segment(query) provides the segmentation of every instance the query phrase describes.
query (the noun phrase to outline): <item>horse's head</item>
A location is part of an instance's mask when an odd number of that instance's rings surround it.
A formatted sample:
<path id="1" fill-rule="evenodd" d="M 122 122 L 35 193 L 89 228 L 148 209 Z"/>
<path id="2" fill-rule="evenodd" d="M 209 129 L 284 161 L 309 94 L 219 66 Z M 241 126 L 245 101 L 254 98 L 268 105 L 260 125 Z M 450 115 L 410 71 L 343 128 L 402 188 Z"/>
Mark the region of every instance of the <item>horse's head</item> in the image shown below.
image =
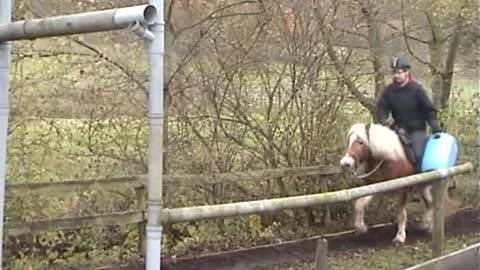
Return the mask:
<path id="1" fill-rule="evenodd" d="M 358 167 L 370 157 L 369 139 L 368 132 L 368 127 L 364 124 L 355 124 L 350 128 L 347 138 L 348 146 L 344 155 L 340 161 L 340 165 L 343 171 L 352 173 L 356 171 Z"/>
<path id="2" fill-rule="evenodd" d="M 362 163 L 373 160 L 405 160 L 407 159 L 401 142 L 397 134 L 389 128 L 378 124 L 370 124 L 356 123 L 350 129 L 347 138 L 348 142 L 348 146 L 345 154 L 340 161 L 341 166 L 343 171 L 355 172 Z"/>

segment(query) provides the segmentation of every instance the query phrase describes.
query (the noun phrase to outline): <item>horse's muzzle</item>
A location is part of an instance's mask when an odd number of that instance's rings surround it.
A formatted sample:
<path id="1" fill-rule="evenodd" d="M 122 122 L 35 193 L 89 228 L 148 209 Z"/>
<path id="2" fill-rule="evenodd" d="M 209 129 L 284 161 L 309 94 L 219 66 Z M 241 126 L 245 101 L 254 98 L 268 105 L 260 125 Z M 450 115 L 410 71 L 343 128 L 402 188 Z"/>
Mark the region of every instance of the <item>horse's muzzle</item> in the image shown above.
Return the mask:
<path id="1" fill-rule="evenodd" d="M 354 158 L 347 154 L 340 160 L 340 165 L 342 169 L 342 171 L 350 170 L 354 170 L 355 164 L 356 162 Z"/>
<path id="2" fill-rule="evenodd" d="M 348 163 L 342 163 L 341 166 L 341 170 L 343 174 L 352 174 L 354 172 L 354 168 L 352 164 Z"/>
<path id="3" fill-rule="evenodd" d="M 343 158 L 340 163 L 341 171 L 342 174 L 348 177 L 353 177 L 356 173 L 355 160 L 352 158 L 348 156 L 347 156 Z"/>

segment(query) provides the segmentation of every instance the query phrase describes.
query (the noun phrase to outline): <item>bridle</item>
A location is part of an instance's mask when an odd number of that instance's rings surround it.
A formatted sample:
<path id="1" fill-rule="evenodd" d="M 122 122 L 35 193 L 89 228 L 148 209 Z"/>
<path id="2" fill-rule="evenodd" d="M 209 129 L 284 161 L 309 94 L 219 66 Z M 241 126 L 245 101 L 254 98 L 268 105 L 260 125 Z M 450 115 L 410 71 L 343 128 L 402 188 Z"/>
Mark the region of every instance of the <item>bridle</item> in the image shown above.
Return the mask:
<path id="1" fill-rule="evenodd" d="M 364 179 L 370 176 L 376 172 L 383 164 L 385 161 L 385 159 L 382 159 L 370 172 L 357 176 L 355 170 L 355 178 L 360 179 Z M 366 133 L 367 145 L 371 144 L 370 143 L 370 139 L 369 132 L 370 125 L 369 123 L 365 125 Z M 355 154 L 348 151 L 347 153 L 353 158 L 354 158 L 357 163 L 360 163 L 360 161 L 359 157 Z M 349 137 L 354 133 L 353 131 L 348 134 L 347 138 L 351 138 Z"/>

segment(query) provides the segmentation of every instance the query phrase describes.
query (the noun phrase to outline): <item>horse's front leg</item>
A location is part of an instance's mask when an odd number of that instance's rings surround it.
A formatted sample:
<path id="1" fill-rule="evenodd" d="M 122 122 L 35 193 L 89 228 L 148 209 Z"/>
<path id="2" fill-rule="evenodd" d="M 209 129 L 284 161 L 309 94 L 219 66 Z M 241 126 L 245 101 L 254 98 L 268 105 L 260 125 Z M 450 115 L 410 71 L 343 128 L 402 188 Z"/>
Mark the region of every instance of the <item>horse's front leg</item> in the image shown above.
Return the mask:
<path id="1" fill-rule="evenodd" d="M 355 211 L 355 220 L 354 225 L 356 233 L 360 234 L 365 233 L 366 233 L 368 229 L 364 221 L 365 208 L 366 208 L 374 196 L 372 195 L 368 196 L 362 197 L 355 201 L 354 209 Z"/>
<path id="2" fill-rule="evenodd" d="M 407 200 L 408 194 L 406 190 L 402 190 L 399 195 L 398 206 L 397 224 L 398 228 L 397 233 L 395 237 L 392 241 L 395 245 L 399 245 L 404 243 L 406 239 L 406 235 L 407 213 L 406 207 L 407 203 Z"/>

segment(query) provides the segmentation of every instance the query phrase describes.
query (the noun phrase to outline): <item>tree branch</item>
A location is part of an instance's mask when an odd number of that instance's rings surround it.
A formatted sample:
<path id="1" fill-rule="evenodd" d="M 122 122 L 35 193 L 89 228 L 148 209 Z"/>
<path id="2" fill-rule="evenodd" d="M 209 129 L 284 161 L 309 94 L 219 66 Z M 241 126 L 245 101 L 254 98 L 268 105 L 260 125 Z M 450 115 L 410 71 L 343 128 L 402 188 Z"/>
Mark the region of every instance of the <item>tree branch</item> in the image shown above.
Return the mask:
<path id="1" fill-rule="evenodd" d="M 404 34 L 404 39 L 407 49 L 412 56 L 418 61 L 423 64 L 429 67 L 433 72 L 433 73 L 442 76 L 444 75 L 433 65 L 429 62 L 422 59 L 415 54 L 410 46 L 408 39 Z M 401 0 L 401 12 L 402 26 L 403 32 L 406 32 L 406 21 L 404 11 L 404 0 Z M 427 18 L 428 20 L 428 15 Z"/>
<path id="2" fill-rule="evenodd" d="M 342 80 L 343 84 L 345 84 L 349 90 L 364 107 L 368 109 L 371 113 L 375 112 L 375 105 L 374 100 L 363 95 L 361 91 L 357 87 L 348 74 L 344 65 L 338 57 L 332 44 L 331 37 L 331 32 L 332 28 L 331 25 L 328 25 L 324 28 L 319 28 L 322 33 L 326 47 L 326 50 L 328 55 L 332 61 Z M 317 12 L 315 12 L 316 16 L 322 16 Z M 318 19 L 321 20 L 321 17 Z"/>
<path id="3" fill-rule="evenodd" d="M 380 22 L 398 32 L 400 32 L 397 34 L 405 37 L 411 40 L 416 41 L 423 44 L 428 44 L 429 42 L 428 40 L 424 40 L 408 34 L 408 32 L 414 31 L 422 28 L 419 27 L 415 29 L 412 29 L 407 32 L 407 28 L 406 30 L 404 26 L 403 28 L 405 29 L 400 29 L 391 23 L 387 21 L 381 20 L 378 21 Z"/>
<path id="4" fill-rule="evenodd" d="M 215 20 L 224 18 L 229 17 L 243 15 L 258 15 L 264 13 L 264 9 L 259 12 L 255 13 L 235 13 L 224 15 L 216 15 L 219 13 L 230 8 L 246 4 L 254 4 L 259 2 L 256 0 L 245 0 L 239 2 L 230 4 L 212 12 L 204 18 L 197 22 L 191 25 L 187 26 L 183 28 L 177 32 L 178 35 L 183 32 L 196 27 L 200 25 L 209 20 L 215 19 Z M 264 5 L 260 5 L 261 8 Z"/>

